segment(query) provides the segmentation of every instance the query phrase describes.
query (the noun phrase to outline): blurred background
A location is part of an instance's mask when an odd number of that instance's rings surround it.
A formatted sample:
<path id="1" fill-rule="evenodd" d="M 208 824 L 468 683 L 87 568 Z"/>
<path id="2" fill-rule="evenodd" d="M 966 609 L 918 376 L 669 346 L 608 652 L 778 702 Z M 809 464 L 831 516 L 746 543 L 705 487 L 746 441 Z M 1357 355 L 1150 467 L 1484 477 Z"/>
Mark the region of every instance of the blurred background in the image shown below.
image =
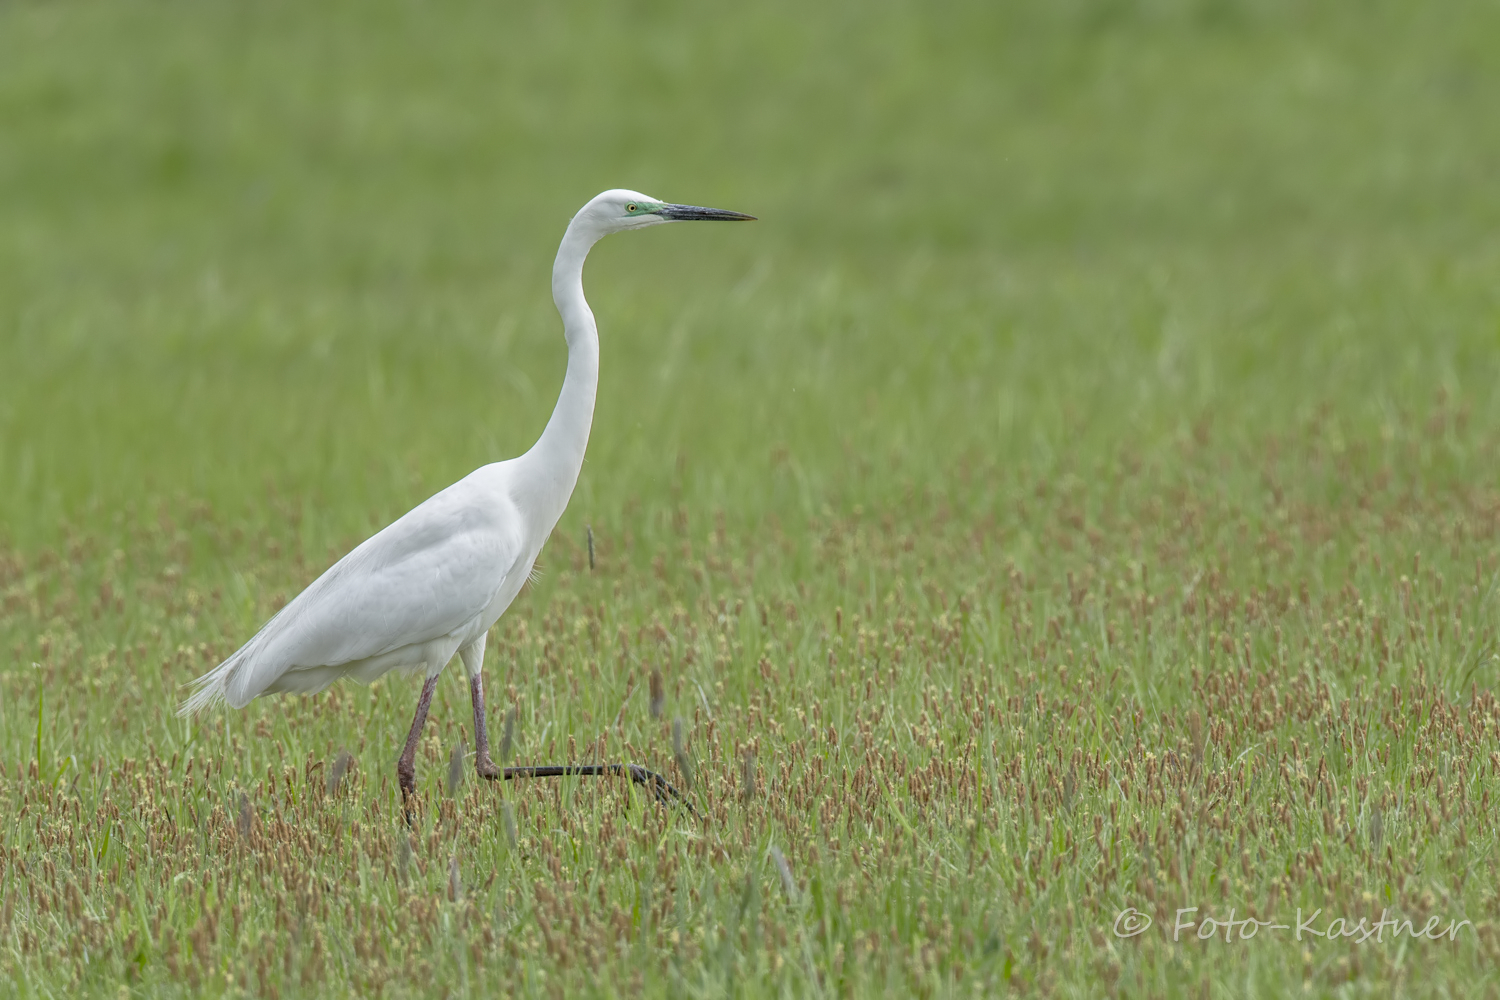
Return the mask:
<path id="1" fill-rule="evenodd" d="M 249 989 L 423 996 L 441 990 L 486 993 L 604 988 L 667 995 L 994 994 L 1010 988 L 1062 995 L 1233 994 L 1352 993 L 1360 983 L 1461 996 L 1494 972 L 1494 873 L 1467 882 L 1494 854 L 1483 762 L 1492 745 L 1500 534 L 1500 14 L 1496 0 L 1042 0 L 689 3 L 440 0 L 0 0 L 0 796 L 6 807 L 0 972 L 31 995 L 144 994 Z M 416 698 L 409 677 L 181 721 L 182 685 L 224 657 L 344 550 L 476 466 L 524 452 L 545 426 L 567 357 L 548 277 L 563 227 L 594 193 L 618 187 L 758 215 L 755 224 L 659 227 L 602 241 L 584 276 L 603 342 L 600 390 L 588 461 L 533 588 L 493 631 L 490 720 L 524 762 L 631 759 L 689 778 L 713 824 L 681 839 L 606 784 L 439 791 L 472 732 L 467 691 L 440 685 L 417 768 L 435 823 L 396 850 L 391 754 Z M 1285 948 L 1101 950 L 1112 904 L 1170 901 L 1364 914 L 1376 895 L 1405 914 L 1467 915 L 1492 931 L 1438 952 L 1323 950 Z M 341 746 L 358 762 L 347 798 L 331 799 Z"/>
<path id="2" fill-rule="evenodd" d="M 553 252 L 570 215 L 598 190 L 615 186 L 759 215 L 753 227 L 666 227 L 601 243 L 585 276 L 603 342 L 603 376 L 589 461 L 563 529 L 623 527 L 670 503 L 748 523 L 922 494 L 965 504 L 965 469 L 1079 474 L 1119 460 L 1165 461 L 1189 435 L 1234 453 L 1280 434 L 1310 432 L 1380 455 L 1436 404 L 1460 414 L 1468 430 L 1425 458 L 1434 473 L 1494 479 L 1472 463 L 1496 426 L 1500 315 L 1500 10 L 1490 3 L 1315 3 L 1274 0 L 1095 0 L 954 4 L 496 4 L 364 0 L 358 3 L 10 3 L 0 6 L 0 540 L 28 551 L 79 531 L 109 536 L 156 505 L 206 505 L 236 524 L 275 521 L 268 494 L 300 506 L 309 550 L 356 537 L 480 464 L 524 451 L 546 423 L 566 357 L 547 283 Z"/>

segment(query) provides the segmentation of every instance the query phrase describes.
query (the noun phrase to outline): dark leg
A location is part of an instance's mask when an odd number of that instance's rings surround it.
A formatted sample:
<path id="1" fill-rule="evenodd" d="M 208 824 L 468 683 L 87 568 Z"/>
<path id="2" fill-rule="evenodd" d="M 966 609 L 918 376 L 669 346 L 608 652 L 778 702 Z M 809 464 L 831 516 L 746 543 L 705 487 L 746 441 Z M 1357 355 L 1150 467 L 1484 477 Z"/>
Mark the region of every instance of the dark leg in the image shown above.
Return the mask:
<path id="1" fill-rule="evenodd" d="M 699 816 L 691 804 L 681 797 L 680 793 L 659 774 L 633 764 L 604 764 L 524 766 L 502 768 L 496 765 L 490 757 L 483 689 L 481 675 L 476 672 L 471 678 L 470 682 L 476 744 L 476 770 L 481 777 L 492 780 L 539 777 L 574 776 L 627 776 L 636 784 L 648 787 L 656 800 L 665 804 L 682 803 L 695 818 Z"/>
<path id="2" fill-rule="evenodd" d="M 579 764 L 567 765 L 518 766 L 497 769 L 505 780 L 528 778 L 568 776 L 628 776 L 634 783 L 649 788 L 655 799 L 665 805 L 682 804 L 694 818 L 700 818 L 692 804 L 681 796 L 679 792 L 658 773 L 634 764 Z"/>
<path id="3" fill-rule="evenodd" d="M 490 755 L 482 680 L 481 676 L 477 674 L 470 681 L 471 693 L 474 715 L 474 724 L 476 743 L 476 770 L 480 777 L 494 780 L 502 776 L 501 769 L 492 762 Z"/>
<path id="4" fill-rule="evenodd" d="M 434 675 L 425 681 L 419 700 L 410 732 L 397 764 L 398 780 L 402 795 L 403 809 L 408 825 L 412 824 L 411 799 L 415 792 L 414 763 L 416 748 L 426 721 L 438 678 Z"/>

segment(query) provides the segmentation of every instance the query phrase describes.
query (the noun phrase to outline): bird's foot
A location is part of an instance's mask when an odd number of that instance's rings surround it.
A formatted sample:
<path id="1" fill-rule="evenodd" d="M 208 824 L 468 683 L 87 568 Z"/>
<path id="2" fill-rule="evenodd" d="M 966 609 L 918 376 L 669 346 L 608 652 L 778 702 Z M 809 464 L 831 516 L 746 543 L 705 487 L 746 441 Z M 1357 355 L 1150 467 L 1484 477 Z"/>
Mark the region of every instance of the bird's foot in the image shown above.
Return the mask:
<path id="1" fill-rule="evenodd" d="M 514 766 L 502 769 L 501 776 L 506 780 L 521 778 L 533 778 L 567 776 L 626 776 L 635 784 L 647 788 L 658 803 L 669 806 L 681 805 L 695 818 L 701 818 L 691 802 L 686 798 L 660 774 L 636 764 L 578 764 L 574 765 L 534 765 Z"/>
<path id="2" fill-rule="evenodd" d="M 476 772 L 482 778 L 489 780 L 502 780 L 505 776 L 504 769 L 494 763 L 486 753 L 482 753 L 476 756 Z"/>
<path id="3" fill-rule="evenodd" d="M 632 783 L 648 788 L 657 802 L 668 806 L 678 804 L 685 806 L 692 815 L 697 818 L 697 811 L 685 797 L 660 774 L 635 764 L 624 765 Z"/>

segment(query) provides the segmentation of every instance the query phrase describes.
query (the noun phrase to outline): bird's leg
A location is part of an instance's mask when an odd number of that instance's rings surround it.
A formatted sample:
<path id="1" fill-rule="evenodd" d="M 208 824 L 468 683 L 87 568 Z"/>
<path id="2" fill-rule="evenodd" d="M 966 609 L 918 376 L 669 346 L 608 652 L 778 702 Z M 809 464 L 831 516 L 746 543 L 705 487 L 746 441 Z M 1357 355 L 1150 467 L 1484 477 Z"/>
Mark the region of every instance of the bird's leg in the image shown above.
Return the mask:
<path id="1" fill-rule="evenodd" d="M 415 793 L 414 762 L 416 748 L 426 721 L 438 678 L 436 675 L 426 679 L 419 700 L 412 725 L 402 753 L 397 762 L 398 780 L 402 795 L 403 809 L 409 826 L 412 821 L 411 800 Z"/>
<path id="2" fill-rule="evenodd" d="M 649 789 L 657 800 L 665 804 L 680 802 L 696 817 L 698 812 L 660 775 L 634 764 L 574 765 L 556 765 L 509 767 L 498 767 L 490 757 L 488 733 L 481 671 L 486 637 L 482 634 L 479 639 L 459 651 L 469 674 L 476 746 L 476 771 L 481 777 L 491 780 L 561 776 L 624 776 Z"/>
<path id="3" fill-rule="evenodd" d="M 685 797 L 660 774 L 635 764 L 571 764 L 567 765 L 532 765 L 507 767 L 499 770 L 504 780 L 567 776 L 586 776 L 593 777 L 616 776 L 628 777 L 633 782 L 650 790 L 655 800 L 664 805 L 681 804 L 695 818 L 700 818 L 696 809 Z"/>
<path id="4" fill-rule="evenodd" d="M 476 772 L 483 778 L 495 780 L 503 776 L 503 770 L 492 762 L 490 755 L 483 688 L 481 675 L 476 673 L 470 678 L 471 698 L 473 706 L 476 747 Z"/>

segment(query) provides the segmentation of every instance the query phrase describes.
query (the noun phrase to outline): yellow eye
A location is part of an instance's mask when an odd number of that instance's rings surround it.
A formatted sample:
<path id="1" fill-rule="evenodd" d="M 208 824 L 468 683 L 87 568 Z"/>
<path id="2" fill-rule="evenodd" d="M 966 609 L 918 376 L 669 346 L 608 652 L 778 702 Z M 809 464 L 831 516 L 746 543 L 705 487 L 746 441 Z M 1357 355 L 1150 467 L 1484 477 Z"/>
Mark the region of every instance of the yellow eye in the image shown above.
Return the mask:
<path id="1" fill-rule="evenodd" d="M 626 205 L 627 212 L 633 213 L 638 210 L 638 206 L 634 203 L 630 203 Z"/>

